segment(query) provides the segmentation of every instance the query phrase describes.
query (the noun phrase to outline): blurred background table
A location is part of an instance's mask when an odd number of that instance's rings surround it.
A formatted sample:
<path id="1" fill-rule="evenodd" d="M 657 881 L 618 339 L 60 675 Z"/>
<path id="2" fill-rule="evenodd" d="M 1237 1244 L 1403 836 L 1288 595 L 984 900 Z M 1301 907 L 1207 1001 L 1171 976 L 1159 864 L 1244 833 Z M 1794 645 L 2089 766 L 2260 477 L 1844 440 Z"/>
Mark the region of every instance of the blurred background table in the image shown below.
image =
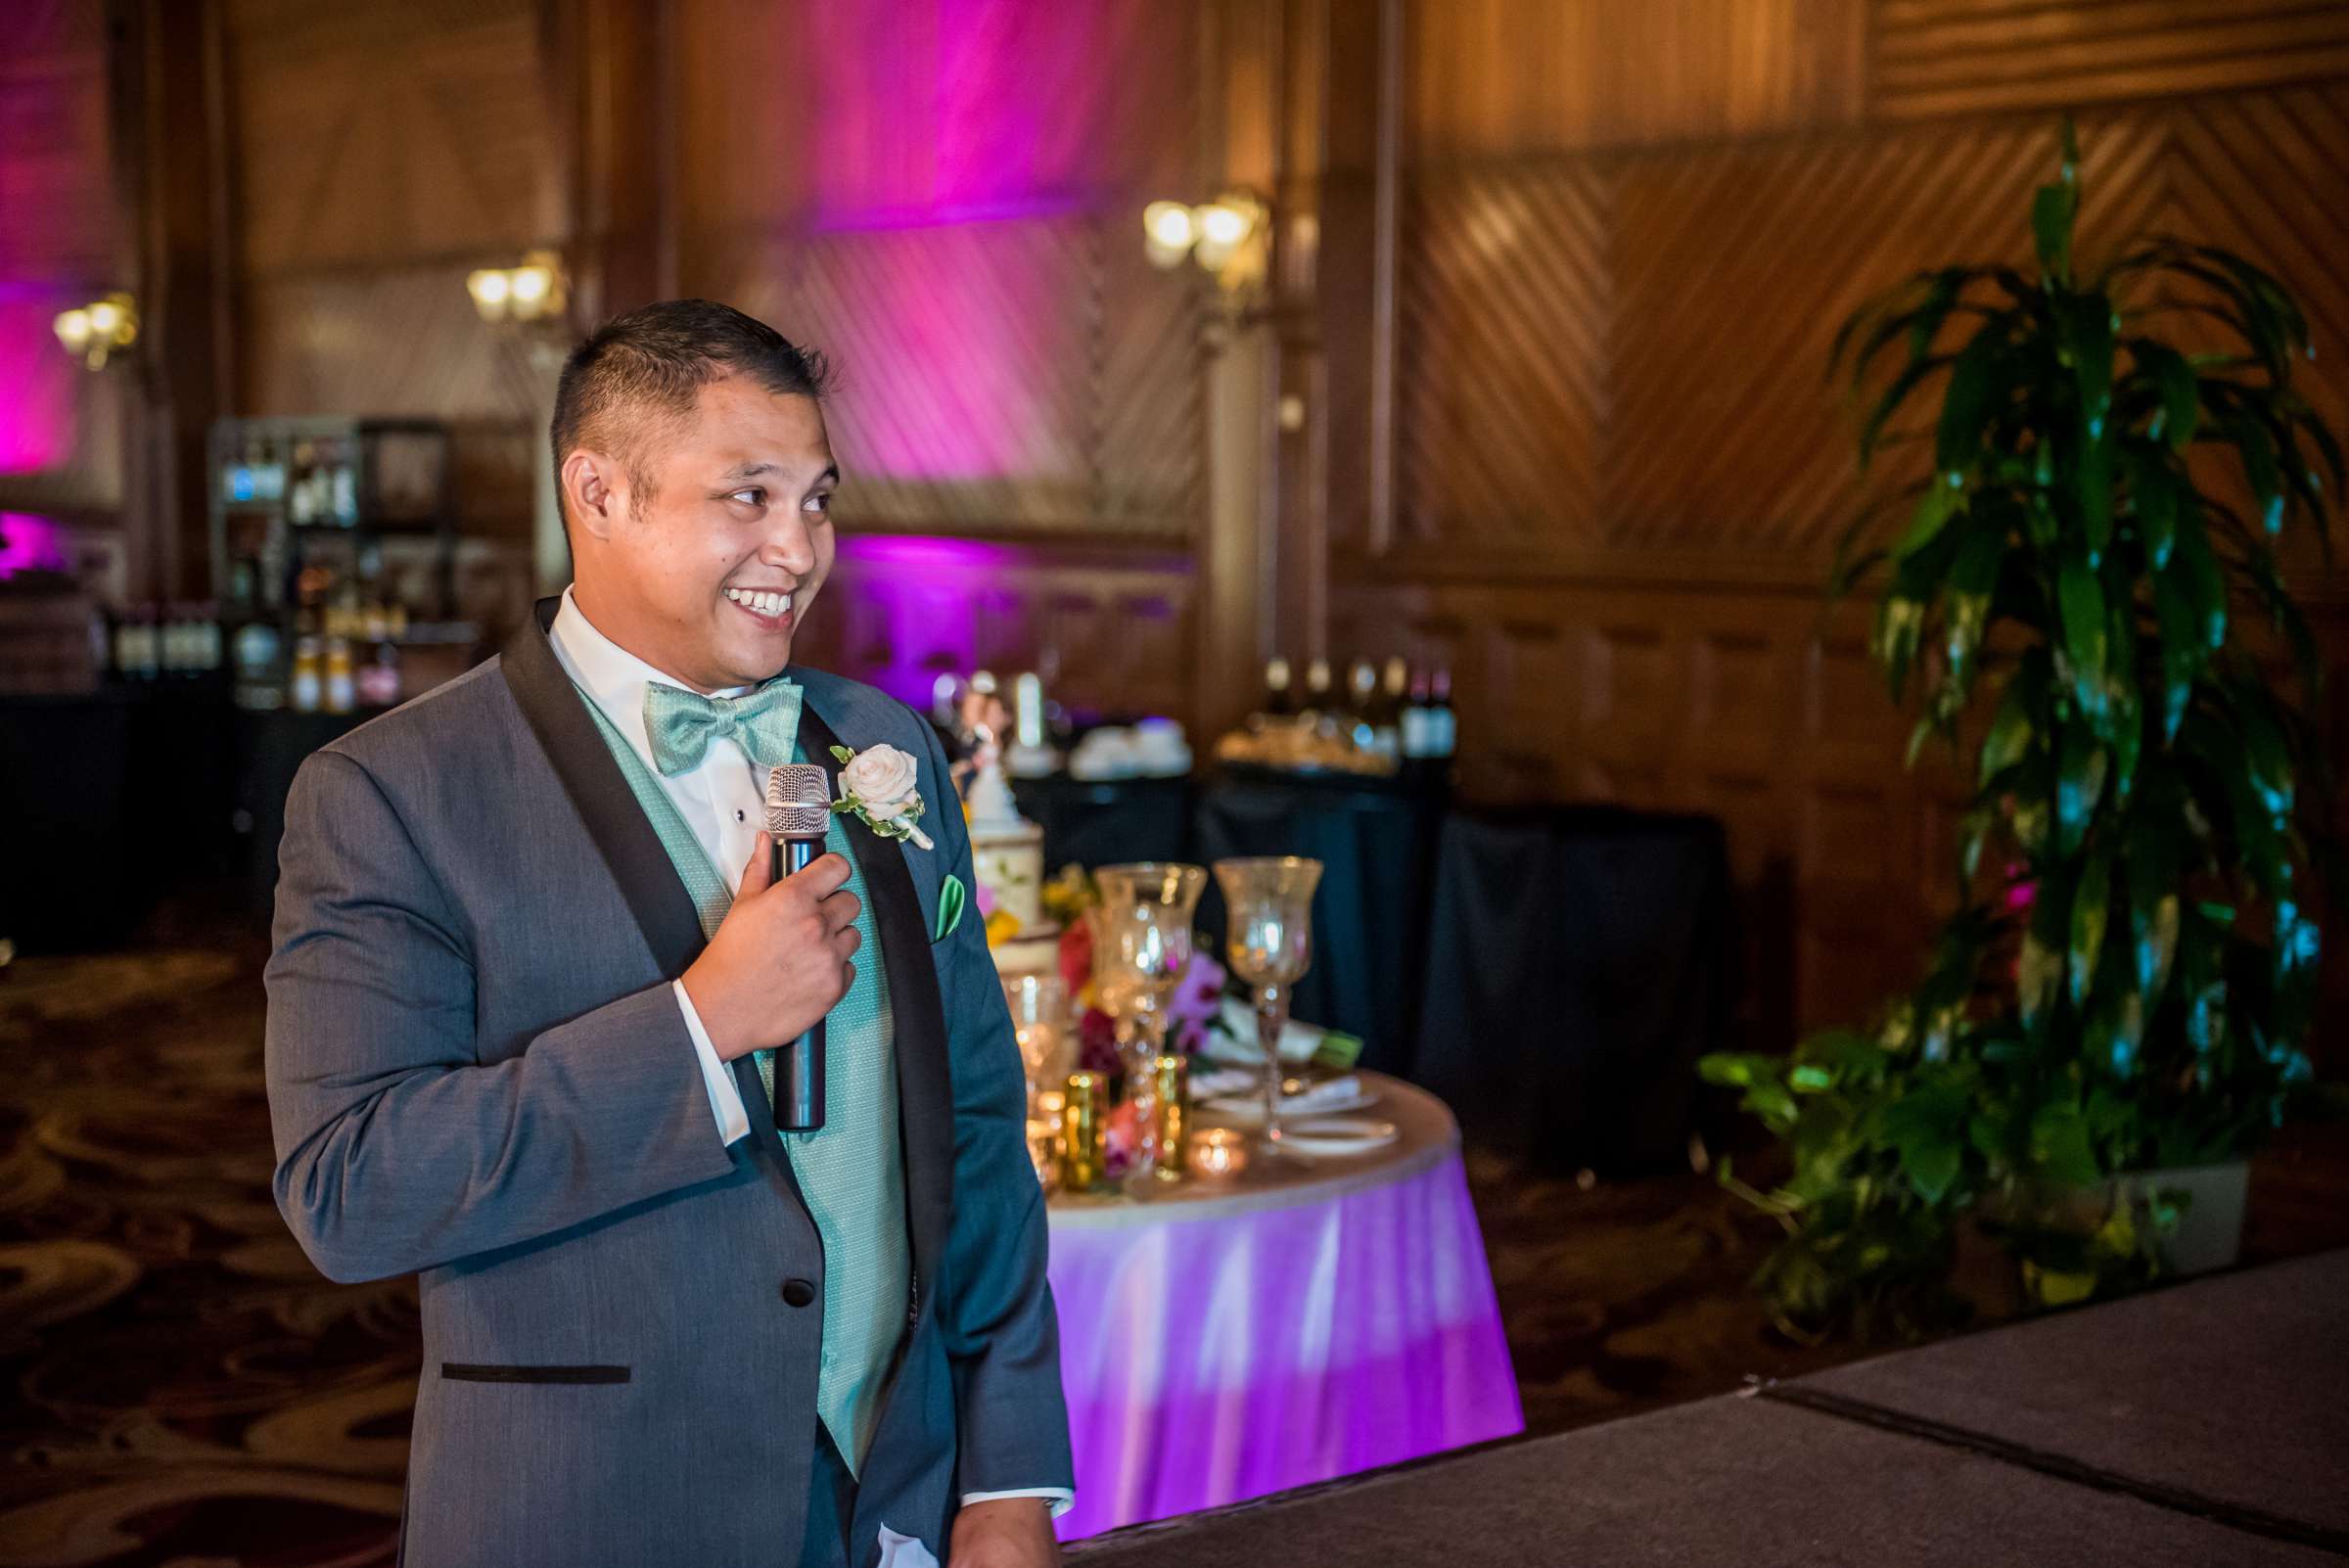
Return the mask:
<path id="1" fill-rule="evenodd" d="M 1521 1431 L 1519 1398 L 1451 1114 L 1434 1096 L 1380 1074 L 1361 1075 L 1379 1101 L 1360 1113 L 1396 1123 L 1398 1141 L 1366 1155 L 1311 1162 L 1256 1158 L 1236 1176 L 1190 1179 L 1147 1199 L 1058 1195 L 1051 1201 L 1051 1267 L 1077 1471 L 1077 1503 L 1056 1525 L 1062 1540 L 1236 1500 Z"/>

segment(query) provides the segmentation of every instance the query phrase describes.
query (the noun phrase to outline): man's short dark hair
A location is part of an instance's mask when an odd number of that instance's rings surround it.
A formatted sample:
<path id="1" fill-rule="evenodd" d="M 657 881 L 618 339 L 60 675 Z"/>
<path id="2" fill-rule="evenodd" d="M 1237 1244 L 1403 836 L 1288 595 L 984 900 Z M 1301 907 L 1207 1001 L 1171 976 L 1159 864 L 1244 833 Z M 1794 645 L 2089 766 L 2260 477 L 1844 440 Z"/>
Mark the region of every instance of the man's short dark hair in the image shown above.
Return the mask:
<path id="1" fill-rule="evenodd" d="M 560 379 L 549 434 L 560 494 L 561 465 L 571 451 L 582 445 L 615 456 L 627 474 L 634 504 L 651 496 L 651 475 L 645 460 L 648 440 L 689 415 L 703 387 L 726 374 L 743 374 L 774 393 L 822 398 L 831 373 L 822 353 L 795 346 L 764 323 L 724 304 L 702 300 L 672 300 L 644 306 L 607 322 L 570 353 Z"/>

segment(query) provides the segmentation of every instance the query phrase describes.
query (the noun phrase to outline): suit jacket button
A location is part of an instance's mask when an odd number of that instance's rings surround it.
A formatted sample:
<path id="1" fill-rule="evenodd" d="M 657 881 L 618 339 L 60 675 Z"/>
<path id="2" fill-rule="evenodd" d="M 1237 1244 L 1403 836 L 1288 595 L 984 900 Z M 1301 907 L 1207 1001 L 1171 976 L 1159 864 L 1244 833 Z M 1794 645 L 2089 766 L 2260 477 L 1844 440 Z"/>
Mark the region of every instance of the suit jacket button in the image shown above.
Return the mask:
<path id="1" fill-rule="evenodd" d="M 815 1290 L 810 1282 L 803 1278 L 794 1277 L 784 1281 L 781 1287 L 781 1296 L 785 1303 L 795 1308 L 805 1308 L 815 1300 Z"/>

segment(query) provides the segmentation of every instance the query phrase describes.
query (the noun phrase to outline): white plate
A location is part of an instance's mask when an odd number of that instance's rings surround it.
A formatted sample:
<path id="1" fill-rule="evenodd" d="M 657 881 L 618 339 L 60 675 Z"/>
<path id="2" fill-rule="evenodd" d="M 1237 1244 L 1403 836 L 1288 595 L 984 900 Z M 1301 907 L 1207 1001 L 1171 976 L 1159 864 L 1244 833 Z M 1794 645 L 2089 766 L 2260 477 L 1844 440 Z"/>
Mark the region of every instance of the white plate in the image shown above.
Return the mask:
<path id="1" fill-rule="evenodd" d="M 1369 1152 L 1395 1141 L 1400 1132 L 1394 1123 L 1361 1117 L 1314 1117 L 1283 1125 L 1279 1148 L 1311 1157 L 1338 1157 Z"/>
<path id="2" fill-rule="evenodd" d="M 1202 1108 L 1236 1126 L 1261 1127 L 1264 1121 L 1262 1091 L 1253 1093 L 1218 1096 L 1201 1102 Z M 1375 1090 L 1358 1084 L 1356 1091 L 1348 1096 L 1315 1102 L 1307 1109 L 1283 1108 L 1284 1127 L 1290 1118 L 1311 1119 L 1363 1109 L 1377 1103 L 1380 1097 Z"/>

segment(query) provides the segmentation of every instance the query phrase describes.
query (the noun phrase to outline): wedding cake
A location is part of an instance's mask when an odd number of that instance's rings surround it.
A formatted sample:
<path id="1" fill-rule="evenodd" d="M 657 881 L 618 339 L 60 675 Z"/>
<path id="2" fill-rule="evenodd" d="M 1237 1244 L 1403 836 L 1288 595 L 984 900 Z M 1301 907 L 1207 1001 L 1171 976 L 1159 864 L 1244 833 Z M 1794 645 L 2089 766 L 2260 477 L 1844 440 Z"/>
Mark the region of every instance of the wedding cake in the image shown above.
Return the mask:
<path id="1" fill-rule="evenodd" d="M 998 971 L 1009 973 L 1050 969 L 1055 960 L 1058 931 L 1044 924 L 1040 900 L 1044 874 L 1041 828 L 1020 816 L 997 758 L 990 748 L 974 774 L 966 796 L 975 877 L 985 894 L 982 906 L 1017 921 L 1017 929 L 991 945 Z"/>

